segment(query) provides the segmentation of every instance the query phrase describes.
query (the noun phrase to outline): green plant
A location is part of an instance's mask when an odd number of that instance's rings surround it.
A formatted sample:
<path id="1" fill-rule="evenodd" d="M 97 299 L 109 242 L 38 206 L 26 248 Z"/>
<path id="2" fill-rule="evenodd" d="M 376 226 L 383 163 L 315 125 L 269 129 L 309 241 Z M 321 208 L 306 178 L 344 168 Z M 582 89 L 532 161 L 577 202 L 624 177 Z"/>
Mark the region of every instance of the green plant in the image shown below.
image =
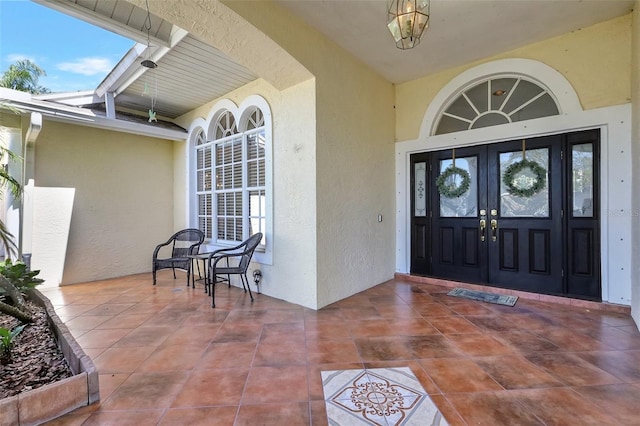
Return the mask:
<path id="1" fill-rule="evenodd" d="M 10 65 L 8 69 L 0 76 L 0 87 L 3 87 L 33 94 L 51 93 L 49 89 L 38 84 L 39 77 L 46 76 L 46 72 L 31 60 L 25 59 L 17 61 L 15 64 Z"/>
<path id="2" fill-rule="evenodd" d="M 38 285 L 44 282 L 44 280 L 36 277 L 40 271 L 38 270 L 32 271 L 28 270 L 27 265 L 23 262 L 18 261 L 14 263 L 10 259 L 6 259 L 4 262 L 0 262 L 0 274 L 6 278 L 20 291 L 24 293 Z"/>
<path id="3" fill-rule="evenodd" d="M 15 327 L 11 330 L 1 327 L 0 328 L 0 363 L 3 365 L 10 363 L 12 359 L 11 356 L 11 350 L 14 343 L 16 337 L 23 331 L 27 324 L 25 324 Z"/>
<path id="4" fill-rule="evenodd" d="M 3 300 L 0 300 L 0 312 L 14 317 L 24 323 L 33 322 L 33 317 L 22 295 L 44 281 L 44 280 L 35 277 L 40 271 L 29 271 L 25 263 L 21 262 L 13 263 L 9 258 L 6 261 L 0 264 L 0 294 Z"/>

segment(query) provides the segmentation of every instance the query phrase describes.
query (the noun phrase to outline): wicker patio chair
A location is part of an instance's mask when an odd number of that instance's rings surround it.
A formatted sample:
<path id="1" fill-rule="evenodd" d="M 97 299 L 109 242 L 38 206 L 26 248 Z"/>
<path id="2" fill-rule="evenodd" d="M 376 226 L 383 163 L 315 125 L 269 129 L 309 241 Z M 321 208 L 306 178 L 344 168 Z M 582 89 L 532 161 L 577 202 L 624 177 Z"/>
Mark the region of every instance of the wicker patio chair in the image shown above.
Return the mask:
<path id="1" fill-rule="evenodd" d="M 215 285 L 217 281 L 217 275 L 226 275 L 230 287 L 230 275 L 240 275 L 245 293 L 248 291 L 250 295 L 251 301 L 253 301 L 253 297 L 246 274 L 253 254 L 263 237 L 263 233 L 257 233 L 252 236 L 237 246 L 233 247 L 216 250 L 209 255 L 208 262 L 208 271 L 206 284 L 206 289 L 212 298 L 212 307 L 215 308 Z M 220 263 L 224 260 L 224 264 Z"/>
<path id="2" fill-rule="evenodd" d="M 174 279 L 176 278 L 175 270 L 179 269 L 187 271 L 187 287 L 189 284 L 189 280 L 191 272 L 192 259 L 187 255 L 197 254 L 202 243 L 205 237 L 203 232 L 198 229 L 184 229 L 174 234 L 164 243 L 157 245 L 153 253 L 152 262 L 153 285 L 156 285 L 156 273 L 158 270 L 172 268 Z M 167 258 L 159 258 L 158 256 L 161 249 L 167 246 L 171 246 L 171 255 Z"/>

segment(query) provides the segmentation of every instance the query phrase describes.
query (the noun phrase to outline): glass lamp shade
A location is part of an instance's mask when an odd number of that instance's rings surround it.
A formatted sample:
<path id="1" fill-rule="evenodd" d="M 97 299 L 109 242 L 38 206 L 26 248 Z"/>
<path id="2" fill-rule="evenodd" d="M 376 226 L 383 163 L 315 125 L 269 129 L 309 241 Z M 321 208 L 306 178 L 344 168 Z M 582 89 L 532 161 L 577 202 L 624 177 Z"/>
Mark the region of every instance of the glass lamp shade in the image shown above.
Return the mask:
<path id="1" fill-rule="evenodd" d="M 151 69 L 157 68 L 157 64 L 153 61 L 149 59 L 148 59 L 141 61 L 141 65 L 144 67 Z"/>
<path id="2" fill-rule="evenodd" d="M 428 26 L 429 16 L 429 0 L 392 0 L 389 2 L 388 15 L 388 28 L 392 35 L 398 48 L 403 49 L 409 49 L 417 46 L 420 42 L 421 35 Z"/>

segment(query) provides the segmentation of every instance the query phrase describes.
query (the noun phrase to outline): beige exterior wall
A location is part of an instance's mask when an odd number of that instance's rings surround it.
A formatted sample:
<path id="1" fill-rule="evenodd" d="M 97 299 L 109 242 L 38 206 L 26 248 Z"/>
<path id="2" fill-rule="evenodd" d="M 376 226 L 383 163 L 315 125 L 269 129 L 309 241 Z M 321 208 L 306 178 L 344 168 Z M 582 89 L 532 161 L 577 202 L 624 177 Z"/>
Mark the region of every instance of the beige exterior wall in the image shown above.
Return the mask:
<path id="1" fill-rule="evenodd" d="M 318 235 L 318 300 L 322 306 L 359 292 L 393 277 L 395 248 L 394 239 L 395 220 L 394 197 L 394 155 L 393 130 L 395 118 L 393 86 L 328 43 L 318 57 L 333 58 L 324 61 L 325 67 L 318 71 L 318 111 L 317 175 Z M 377 222 L 380 214 L 383 222 Z"/>
<path id="2" fill-rule="evenodd" d="M 634 265 L 631 277 L 631 291 L 632 297 L 631 304 L 633 317 L 640 330 L 640 262 L 637 261 L 640 257 L 640 215 L 637 213 L 640 212 L 640 104 L 640 0 L 636 0 L 634 7 L 633 18 L 631 68 L 632 129 L 632 165 L 634 172 L 632 185 L 634 189 L 632 193 L 633 210 L 632 221 L 632 264 Z"/>
<path id="3" fill-rule="evenodd" d="M 274 276 L 265 276 L 263 292 L 311 307 L 318 308 L 392 278 L 394 270 L 393 175 L 393 133 L 395 117 L 393 107 L 393 86 L 349 55 L 332 42 L 275 4 L 267 2 L 231 2 L 224 4 L 246 19 L 280 46 L 301 64 L 297 67 L 309 70 L 316 79 L 282 90 L 254 90 L 270 102 L 274 119 L 274 265 L 267 268 Z M 237 103 L 254 89 L 249 87 L 228 96 Z M 181 12 L 183 18 L 198 11 L 198 7 L 185 5 Z M 215 35 L 206 39 L 216 46 Z M 378 215 L 382 215 L 384 222 L 377 222 Z M 195 115 L 204 116 L 206 108 Z"/>
<path id="4" fill-rule="evenodd" d="M 76 188 L 63 280 L 62 285 L 108 278 L 151 271 L 151 254 L 156 244 L 166 240 L 173 230 L 173 142 L 57 122 L 45 121 L 35 148 L 35 185 L 39 187 Z"/>
<path id="5" fill-rule="evenodd" d="M 318 308 L 392 278 L 394 270 L 394 195 L 393 133 L 395 117 L 393 107 L 393 86 L 349 55 L 328 39 L 272 2 L 225 2 L 229 8 L 241 15 L 279 45 L 315 76 L 314 80 L 274 93 L 258 92 L 272 105 L 274 121 L 274 259 L 272 267 L 267 268 L 274 276 L 265 276 L 263 292 L 310 307 Z M 181 9 L 182 19 L 199 10 L 189 7 L 190 3 Z M 244 89 L 228 96 L 237 102 L 245 95 Z M 215 36 L 206 40 L 215 45 Z M 282 99 L 282 107 L 278 106 L 276 99 Z M 384 222 L 376 221 L 380 213 Z"/>
<path id="6" fill-rule="evenodd" d="M 394 127 L 394 87 L 330 41 L 278 6 L 269 2 L 230 2 L 218 6 L 220 11 L 226 6 L 240 15 L 278 44 L 300 64 L 297 68 L 307 69 L 316 79 L 285 89 L 275 90 L 270 83 L 263 82 L 254 87 L 249 86 L 227 96 L 238 104 L 244 96 L 255 93 L 264 96 L 271 106 L 274 120 L 274 266 L 266 268 L 273 276 L 265 276 L 263 292 L 310 307 L 318 308 L 392 278 L 394 270 L 394 182 L 393 137 Z M 181 10 L 181 22 L 188 31 L 194 30 L 214 45 L 220 41 L 194 24 L 199 12 L 199 5 L 187 2 Z M 195 116 L 203 117 L 209 112 L 205 105 Z M 188 127 L 189 117 L 181 117 L 181 124 Z M 256 48 L 257 43 L 241 46 L 250 50 Z M 384 221 L 378 222 L 378 215 L 382 215 Z"/>
<path id="7" fill-rule="evenodd" d="M 12 112 L 5 110 L 0 110 L 0 126 L 10 128 L 21 128 L 21 116 Z"/>
<path id="8" fill-rule="evenodd" d="M 452 79 L 464 71 L 480 64 L 506 58 L 521 58 L 538 60 L 553 68 L 565 76 L 578 94 L 583 109 L 587 110 L 630 102 L 630 94 L 631 14 L 625 16 L 501 54 L 399 85 L 396 90 L 397 119 L 396 124 L 396 141 L 418 139 L 421 123 L 428 106 L 440 89 Z"/>
<path id="9" fill-rule="evenodd" d="M 186 178 L 188 172 L 187 143 L 184 141 L 174 141 L 173 146 L 173 195 L 174 199 L 173 206 L 173 230 L 176 231 L 192 226 L 189 222 L 187 209 L 188 205 L 187 183 Z"/>
<path id="10" fill-rule="evenodd" d="M 393 143 L 394 121 L 394 91 L 392 85 L 332 42 L 273 3 L 259 2 L 227 2 L 228 6 L 237 12 L 280 45 L 316 77 L 316 127 L 307 129 L 316 133 L 315 155 L 316 161 L 316 249 L 307 255 L 317 255 L 317 304 L 318 308 L 378 284 L 393 277 L 394 269 L 394 148 Z M 276 201 L 276 216 L 291 214 L 280 210 Z M 301 187 L 285 196 L 295 197 L 297 191 L 306 190 Z M 279 245 L 274 249 L 290 251 L 287 246 Z M 380 224 L 377 220 L 379 213 L 384 218 Z"/>
<path id="11" fill-rule="evenodd" d="M 313 308 L 317 303 L 316 284 L 317 280 L 316 237 L 316 185 L 315 84 L 314 79 L 280 91 L 261 79 L 228 94 L 225 98 L 239 105 L 250 95 L 259 95 L 266 100 L 271 110 L 273 131 L 273 203 L 274 207 L 273 242 L 273 265 L 251 265 L 264 273 L 260 289 L 265 294 Z M 207 119 L 217 99 L 181 117 L 176 121 L 183 127 L 190 128 L 195 119 Z M 182 188 L 176 195 L 176 200 L 189 199 L 186 193 L 188 174 L 177 175 L 176 188 Z M 178 163 L 184 163 L 188 153 L 183 149 L 176 157 Z M 176 203 L 176 211 L 181 211 L 187 203 Z M 185 226 L 190 224 L 188 214 L 184 213 Z"/>

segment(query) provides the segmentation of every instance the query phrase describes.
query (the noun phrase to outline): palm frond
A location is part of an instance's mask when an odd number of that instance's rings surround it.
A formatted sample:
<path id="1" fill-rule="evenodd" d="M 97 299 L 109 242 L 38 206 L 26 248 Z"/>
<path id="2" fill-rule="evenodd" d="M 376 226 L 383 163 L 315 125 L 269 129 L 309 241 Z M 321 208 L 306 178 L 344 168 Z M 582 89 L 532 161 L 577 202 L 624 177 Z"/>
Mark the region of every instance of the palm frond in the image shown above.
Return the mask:
<path id="1" fill-rule="evenodd" d="M 10 192 L 15 198 L 19 198 L 22 192 L 22 188 L 19 182 L 15 178 L 10 175 L 6 166 L 4 167 L 0 166 L 0 188 L 7 188 Z M 4 160 L 6 157 L 7 163 L 21 161 L 21 158 L 4 146 L 0 146 L 0 159 Z"/>
<path id="2" fill-rule="evenodd" d="M 15 242 L 15 238 L 8 230 L 4 222 L 0 220 L 0 246 L 4 246 L 6 252 L 6 256 L 10 258 L 17 258 L 18 252 L 18 248 Z"/>

